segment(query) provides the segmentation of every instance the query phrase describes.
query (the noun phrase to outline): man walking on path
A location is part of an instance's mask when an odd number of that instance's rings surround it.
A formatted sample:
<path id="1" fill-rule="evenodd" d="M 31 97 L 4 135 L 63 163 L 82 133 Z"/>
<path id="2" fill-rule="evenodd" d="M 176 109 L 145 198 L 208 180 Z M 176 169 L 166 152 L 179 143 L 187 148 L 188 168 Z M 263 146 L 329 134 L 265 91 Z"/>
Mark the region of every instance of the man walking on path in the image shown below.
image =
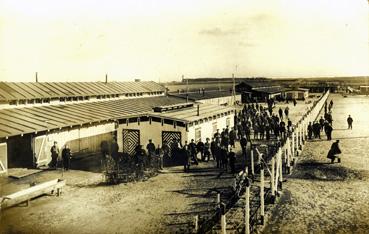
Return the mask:
<path id="1" fill-rule="evenodd" d="M 352 125 L 353 121 L 352 117 L 349 115 L 347 119 L 348 127 L 348 129 L 352 129 Z"/>
<path id="2" fill-rule="evenodd" d="M 334 163 L 334 161 L 337 157 L 339 164 L 341 161 L 340 157 L 336 156 L 336 154 L 341 154 L 341 151 L 339 147 L 339 140 L 338 140 L 332 144 L 331 147 L 331 148 L 328 153 L 327 158 L 331 159 L 331 163 Z"/>

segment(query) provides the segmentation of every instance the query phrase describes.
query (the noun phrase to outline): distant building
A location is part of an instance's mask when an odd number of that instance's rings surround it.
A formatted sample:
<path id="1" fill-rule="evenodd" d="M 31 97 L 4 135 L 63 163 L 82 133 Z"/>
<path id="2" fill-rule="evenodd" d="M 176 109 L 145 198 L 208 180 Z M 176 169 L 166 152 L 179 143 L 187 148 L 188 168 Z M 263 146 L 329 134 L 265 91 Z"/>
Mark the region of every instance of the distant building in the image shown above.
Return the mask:
<path id="1" fill-rule="evenodd" d="M 182 93 L 176 92 L 178 93 L 169 93 L 170 96 L 173 96 L 182 98 L 191 101 L 195 101 L 195 102 L 211 104 L 222 105 L 233 105 L 233 102 L 240 103 L 241 101 L 241 94 L 235 94 L 235 96 L 232 95 L 232 90 L 227 91 L 211 90 L 199 89 L 199 90 L 195 92 Z"/>
<path id="2" fill-rule="evenodd" d="M 250 81 L 244 81 L 236 85 L 236 91 L 242 95 L 242 102 L 247 103 L 245 102 L 256 101 L 264 101 L 265 99 L 274 98 L 278 98 L 282 96 L 282 92 L 283 90 L 281 86 L 275 82 L 267 81 L 258 81 L 254 82 Z"/>
<path id="3" fill-rule="evenodd" d="M 360 86 L 360 93 L 363 94 L 368 95 L 369 93 L 369 86 Z"/>
<path id="4" fill-rule="evenodd" d="M 304 100 L 308 98 L 309 94 L 309 89 L 301 88 L 293 88 L 291 89 L 287 89 L 284 91 L 284 95 L 286 99 L 290 100 L 294 99 L 299 100 Z"/>

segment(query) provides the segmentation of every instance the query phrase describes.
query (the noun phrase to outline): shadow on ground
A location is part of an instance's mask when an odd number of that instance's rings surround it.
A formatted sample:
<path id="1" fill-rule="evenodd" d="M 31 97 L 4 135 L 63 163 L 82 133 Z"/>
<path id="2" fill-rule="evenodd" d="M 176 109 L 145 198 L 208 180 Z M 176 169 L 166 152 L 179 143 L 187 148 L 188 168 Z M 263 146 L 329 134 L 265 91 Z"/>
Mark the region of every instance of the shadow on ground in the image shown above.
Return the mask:
<path id="1" fill-rule="evenodd" d="M 330 164 L 332 163 L 323 163 L 318 161 L 312 160 L 304 161 L 299 163 L 295 172 L 290 178 L 303 179 L 309 180 L 330 181 L 342 181 L 346 180 L 355 179 L 363 180 L 369 176 L 367 171 L 356 170 L 345 167 L 338 163 Z"/>

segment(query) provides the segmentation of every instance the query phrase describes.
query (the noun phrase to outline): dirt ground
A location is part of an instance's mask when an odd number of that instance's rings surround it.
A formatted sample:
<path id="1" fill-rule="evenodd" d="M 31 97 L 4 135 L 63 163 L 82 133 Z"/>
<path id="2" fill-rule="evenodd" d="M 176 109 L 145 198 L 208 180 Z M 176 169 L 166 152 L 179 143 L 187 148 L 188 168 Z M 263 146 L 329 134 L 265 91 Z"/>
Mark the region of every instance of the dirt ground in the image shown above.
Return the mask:
<path id="1" fill-rule="evenodd" d="M 369 233 L 369 97 L 361 96 L 350 96 L 345 98 L 337 94 L 329 96 L 334 101 L 333 112 L 333 141 L 328 141 L 324 139 L 311 141 L 307 143 L 298 164 L 293 173 L 284 184 L 283 193 L 270 218 L 263 233 Z M 341 163 L 330 164 L 326 156 L 331 145 L 336 139 L 340 139 L 341 155 L 342 159 Z M 346 118 L 350 115 L 354 118 L 353 130 L 347 130 Z"/>
<path id="2" fill-rule="evenodd" d="M 77 171 L 65 172 L 63 178 L 67 179 L 68 186 L 66 186 L 61 197 L 46 196 L 33 200 L 30 207 L 19 206 L 5 210 L 2 214 L 0 225 L 0 233 L 168 233 L 179 232 L 183 233 L 188 231 L 193 220 L 193 215 L 215 209 L 216 190 L 223 191 L 229 189 L 233 179 L 233 174 L 223 173 L 218 169 L 214 168 L 214 163 L 212 162 L 203 163 L 193 169 L 191 173 L 183 173 L 182 167 L 169 168 L 158 175 L 144 182 L 140 182 L 108 186 L 101 184 L 102 179 L 100 174 L 96 173 Z M 45 178 L 60 178 L 60 172 L 50 171 L 39 174 L 37 181 L 41 181 Z"/>

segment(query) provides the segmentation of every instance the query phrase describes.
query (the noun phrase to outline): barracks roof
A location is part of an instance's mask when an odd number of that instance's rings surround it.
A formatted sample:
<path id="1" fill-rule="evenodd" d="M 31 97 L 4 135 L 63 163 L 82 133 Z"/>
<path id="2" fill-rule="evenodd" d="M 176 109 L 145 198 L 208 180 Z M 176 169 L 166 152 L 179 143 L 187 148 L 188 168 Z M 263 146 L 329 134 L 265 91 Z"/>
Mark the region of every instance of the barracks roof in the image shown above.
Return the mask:
<path id="1" fill-rule="evenodd" d="M 141 81 L 139 82 L 63 82 L 0 82 L 0 101 L 25 100 L 33 99 L 52 98 L 71 97 L 86 96 L 109 95 L 137 93 L 164 92 L 165 88 L 156 82 L 150 81 Z"/>
<path id="2" fill-rule="evenodd" d="M 232 92 L 230 91 L 208 90 L 210 91 L 205 90 L 204 92 L 202 91 L 193 92 L 185 93 L 170 93 L 169 95 L 186 99 L 188 94 L 188 99 L 196 101 L 197 100 L 210 99 L 224 97 L 228 96 L 232 96 Z"/>
<path id="3" fill-rule="evenodd" d="M 3 109 L 0 110 L 0 138 L 5 138 L 11 136 L 63 128 L 64 127 L 79 126 L 79 125 L 126 118 L 138 116 L 153 112 L 153 107 L 160 106 L 172 105 L 186 102 L 186 100 L 180 98 L 164 96 L 154 97 L 131 99 L 123 99 L 92 102 L 71 104 L 49 105 L 45 106 Z"/>
<path id="4" fill-rule="evenodd" d="M 189 108 L 183 109 L 181 111 L 181 109 L 173 111 L 161 113 L 154 113 L 149 115 L 153 116 L 162 117 L 171 119 L 176 120 L 190 122 L 197 121 L 201 119 L 212 117 L 214 117 L 218 115 L 225 114 L 233 113 L 235 109 L 234 107 L 226 106 L 221 106 L 213 104 L 199 104 L 199 115 L 197 115 L 197 105 L 195 105 Z"/>

